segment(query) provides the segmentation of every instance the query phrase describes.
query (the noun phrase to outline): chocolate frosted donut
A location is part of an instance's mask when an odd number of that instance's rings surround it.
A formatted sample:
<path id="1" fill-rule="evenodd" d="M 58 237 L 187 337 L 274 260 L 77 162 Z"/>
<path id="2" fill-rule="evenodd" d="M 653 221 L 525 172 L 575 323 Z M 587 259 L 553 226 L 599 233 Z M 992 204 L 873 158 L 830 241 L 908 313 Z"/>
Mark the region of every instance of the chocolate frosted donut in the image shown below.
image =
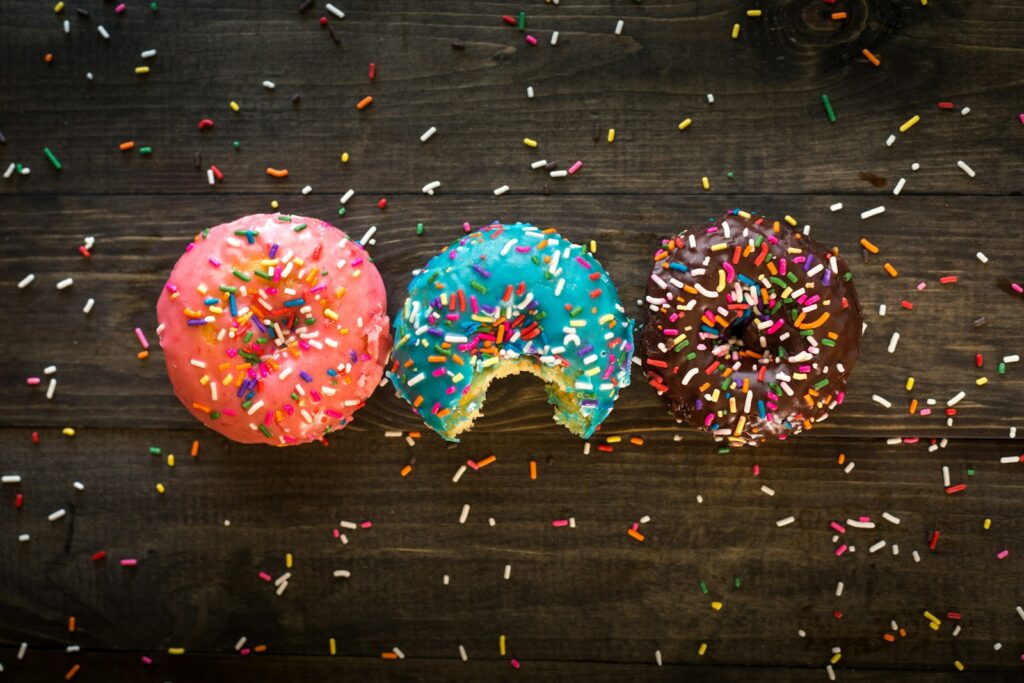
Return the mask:
<path id="1" fill-rule="evenodd" d="M 780 439 L 813 427 L 843 400 L 846 381 L 858 357 L 862 325 L 860 309 L 850 270 L 840 256 L 779 222 L 734 209 L 718 220 L 687 230 L 663 242 L 655 257 L 645 299 L 645 319 L 638 342 L 647 378 L 679 419 L 711 432 L 717 440 L 727 440 L 732 445 L 756 445 L 771 435 Z"/>

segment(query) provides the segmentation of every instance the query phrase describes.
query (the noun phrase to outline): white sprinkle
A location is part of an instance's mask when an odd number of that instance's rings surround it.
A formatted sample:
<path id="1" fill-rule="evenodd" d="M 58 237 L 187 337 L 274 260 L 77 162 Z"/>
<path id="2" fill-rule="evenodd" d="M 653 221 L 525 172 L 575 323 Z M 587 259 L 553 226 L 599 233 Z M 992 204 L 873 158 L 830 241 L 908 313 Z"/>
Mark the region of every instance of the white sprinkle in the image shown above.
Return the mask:
<path id="1" fill-rule="evenodd" d="M 57 366 L 53 365 L 48 365 L 43 370 L 44 375 L 51 375 L 57 373 Z"/>
<path id="2" fill-rule="evenodd" d="M 1003 357 L 1003 363 L 1014 363 L 1020 361 L 1020 357 L 1017 353 L 1012 355 L 1008 355 Z"/>
<path id="3" fill-rule="evenodd" d="M 87 80 L 93 81 L 93 76 L 92 72 L 87 72 L 86 75 Z"/>
<path id="4" fill-rule="evenodd" d="M 488 523 L 490 527 L 494 527 L 496 523 L 495 519 L 493 517 L 489 517 L 488 519 Z"/>
<path id="5" fill-rule="evenodd" d="M 339 19 L 344 19 L 345 15 L 343 11 L 339 9 L 330 3 L 325 4 L 325 9 Z"/>
<path id="6" fill-rule="evenodd" d="M 73 278 L 68 277 L 60 281 L 56 285 L 57 290 L 62 290 L 73 285 Z"/>
<path id="7" fill-rule="evenodd" d="M 5 171 L 3 175 L 4 179 L 9 179 L 13 174 L 16 169 L 17 165 L 15 162 L 11 162 Z"/>
<path id="8" fill-rule="evenodd" d="M 847 519 L 847 525 L 855 528 L 866 529 L 874 529 L 876 525 L 874 522 L 864 522 L 857 520 L 851 519 Z"/>
<path id="9" fill-rule="evenodd" d="M 835 597 L 839 597 L 843 594 L 844 584 L 842 581 L 838 581 L 835 590 Z"/>
<path id="10" fill-rule="evenodd" d="M 100 35 L 106 40 L 110 40 L 110 35 L 106 28 L 102 25 L 98 25 L 97 30 Z"/>
<path id="11" fill-rule="evenodd" d="M 19 542 L 26 542 L 30 541 L 30 535 L 26 533 L 19 535 L 18 538 Z"/>
<path id="12" fill-rule="evenodd" d="M 795 522 L 795 516 L 790 516 L 785 518 L 781 519 L 776 522 L 777 527 L 782 527 L 786 526 Z"/>
<path id="13" fill-rule="evenodd" d="M 872 209 L 867 210 L 861 213 L 861 220 L 866 219 L 880 214 L 885 211 L 885 206 L 879 206 Z"/>
<path id="14" fill-rule="evenodd" d="M 347 521 L 343 521 L 339 522 L 339 526 L 346 529 L 353 530 L 358 528 L 358 525 L 352 522 Z"/>
<path id="15" fill-rule="evenodd" d="M 503 185 L 493 190 L 493 194 L 496 196 L 502 195 L 509 191 L 510 187 L 507 185 Z"/>
<path id="16" fill-rule="evenodd" d="M 896 135 L 892 134 L 886 139 L 885 144 L 887 147 L 891 147 L 894 143 L 896 139 Z"/>
<path id="17" fill-rule="evenodd" d="M 958 636 L 961 631 L 962 630 L 960 625 L 959 624 L 953 629 L 952 634 L 953 638 L 954 637 Z"/>
<path id="18" fill-rule="evenodd" d="M 95 300 L 93 298 L 89 298 L 81 311 L 85 314 L 90 314 L 95 304 Z"/>
<path id="19" fill-rule="evenodd" d="M 436 134 L 438 128 L 431 126 L 421 135 L 419 139 L 423 143 L 427 142 L 430 138 Z"/>
<path id="20" fill-rule="evenodd" d="M 537 169 L 543 167 L 548 163 L 545 159 L 541 159 L 531 163 L 531 169 Z"/>
<path id="21" fill-rule="evenodd" d="M 762 492 L 770 496 L 774 496 L 775 494 L 775 490 L 765 485 L 762 485 L 760 489 Z"/>
<path id="22" fill-rule="evenodd" d="M 212 186 L 213 185 L 215 185 L 215 177 L 212 168 L 207 170 L 207 174 L 208 184 Z"/>
<path id="23" fill-rule="evenodd" d="M 429 195 L 433 195 L 434 190 L 435 190 L 441 186 L 441 182 L 436 180 L 428 183 L 422 188 L 422 192 Z"/>
<path id="24" fill-rule="evenodd" d="M 715 100 L 714 95 L 710 93 L 706 93 L 706 97 L 708 104 L 714 104 Z"/>
<path id="25" fill-rule="evenodd" d="M 534 89 L 532 86 L 528 86 L 527 89 L 527 97 L 531 99 L 534 98 Z"/>
<path id="26" fill-rule="evenodd" d="M 264 88 L 268 89 L 269 90 L 273 90 L 276 88 L 276 84 L 272 81 L 268 80 L 264 80 L 262 84 Z"/>
<path id="27" fill-rule="evenodd" d="M 872 394 L 872 400 L 882 406 L 888 409 L 892 406 L 891 402 L 881 396 L 877 394 Z"/>
<path id="28" fill-rule="evenodd" d="M 901 519 L 887 512 L 883 512 L 882 517 L 891 523 L 899 526 Z"/>
<path id="29" fill-rule="evenodd" d="M 309 185 L 304 186 L 301 191 L 302 195 L 307 195 L 311 193 L 313 188 Z"/>
<path id="30" fill-rule="evenodd" d="M 404 659 L 405 657 L 404 653 L 402 651 L 399 647 L 395 646 L 392 650 L 393 653 L 400 659 Z"/>
<path id="31" fill-rule="evenodd" d="M 1022 620 L 1024 620 L 1024 608 L 1021 608 L 1023 607 L 1019 605 L 1015 608 L 1018 615 L 1019 615 Z"/>
<path id="32" fill-rule="evenodd" d="M 158 51 L 154 49 L 150 49 L 141 52 L 140 55 L 142 59 L 148 59 L 156 56 Z"/>
<path id="33" fill-rule="evenodd" d="M 1013 464 L 1021 462 L 1020 456 L 1002 456 L 999 461 L 1002 464 Z"/>
<path id="34" fill-rule="evenodd" d="M 558 178 L 565 177 L 569 174 L 567 170 L 552 170 L 549 175 L 553 178 Z"/>
<path id="35" fill-rule="evenodd" d="M 22 642 L 19 648 L 17 655 L 17 660 L 22 660 L 24 657 L 28 647 L 28 642 Z"/>
<path id="36" fill-rule="evenodd" d="M 826 672 L 830 681 L 836 681 L 836 676 L 832 665 L 829 663 L 826 667 Z"/>
<path id="37" fill-rule="evenodd" d="M 806 631 L 802 629 L 798 629 L 797 633 L 799 637 L 804 638 L 806 637 Z"/>
<path id="38" fill-rule="evenodd" d="M 699 493 L 696 497 L 696 501 L 698 504 L 702 504 L 704 501 L 703 496 L 700 494 Z"/>
<path id="39" fill-rule="evenodd" d="M 844 471 L 846 474 L 850 474 L 855 467 L 855 461 L 851 461 L 844 467 Z"/>
<path id="40" fill-rule="evenodd" d="M 511 564 L 506 564 L 504 568 L 504 571 L 503 576 L 504 580 L 509 580 L 511 575 L 511 568 L 512 570 Z"/>
<path id="41" fill-rule="evenodd" d="M 444 574 L 443 577 L 442 581 L 443 585 L 447 586 L 450 582 L 450 578 L 448 574 Z"/>
<path id="42" fill-rule="evenodd" d="M 893 543 L 891 547 L 892 553 L 894 556 L 899 555 L 899 548 L 898 544 Z"/>
<path id="43" fill-rule="evenodd" d="M 468 517 L 470 509 L 470 504 L 466 503 L 462 508 L 459 518 L 459 523 L 464 524 Z"/>
<path id="44" fill-rule="evenodd" d="M 241 650 L 247 641 L 247 636 L 241 636 L 236 643 L 234 649 L 237 651 Z"/>
<path id="45" fill-rule="evenodd" d="M 63 29 L 65 34 L 69 34 L 70 32 L 70 21 L 68 20 L 64 20 L 63 25 Z"/>
<path id="46" fill-rule="evenodd" d="M 916 549 L 912 553 L 913 558 L 916 564 L 920 562 L 920 555 Z"/>
<path id="47" fill-rule="evenodd" d="M 559 33 L 558 31 L 554 31 L 552 34 L 550 43 L 552 46 L 556 45 L 558 41 Z"/>
<path id="48" fill-rule="evenodd" d="M 993 648 L 996 652 L 997 651 L 1001 650 L 1002 646 L 1001 642 L 997 642 L 993 644 Z"/>
<path id="49" fill-rule="evenodd" d="M 377 226 L 371 226 L 359 241 L 361 245 L 365 246 L 373 236 L 377 230 Z"/>
<path id="50" fill-rule="evenodd" d="M 905 178 L 901 177 L 894 188 L 893 194 L 898 196 L 901 192 L 906 182 Z"/>
<path id="51" fill-rule="evenodd" d="M 943 483 L 944 487 L 948 488 L 951 484 L 950 476 L 950 472 L 948 466 L 942 466 L 942 473 Z"/>
<path id="52" fill-rule="evenodd" d="M 622 31 L 624 27 L 624 21 L 620 19 L 617 23 L 614 30 L 615 35 L 621 35 Z"/>
<path id="53" fill-rule="evenodd" d="M 17 285 L 19 289 L 23 289 L 29 285 L 33 282 L 35 278 L 35 274 L 29 274 L 19 281 Z"/>
<path id="54" fill-rule="evenodd" d="M 970 113 L 971 111 L 970 107 L 965 106 L 960 110 L 961 115 L 966 115 Z"/>
<path id="55" fill-rule="evenodd" d="M 348 202 L 355 193 L 353 189 L 350 189 L 346 191 L 344 195 L 340 198 L 340 203 L 344 205 Z"/>
<path id="56" fill-rule="evenodd" d="M 979 251 L 976 254 L 977 259 L 984 264 L 988 262 L 988 258 L 984 253 Z"/>
<path id="57" fill-rule="evenodd" d="M 869 547 L 869 553 L 873 553 L 884 548 L 886 544 L 886 540 L 881 540 Z"/>
<path id="58" fill-rule="evenodd" d="M 51 522 L 57 521 L 66 515 L 66 510 L 62 508 L 52 513 L 48 516 L 48 520 Z"/>
<path id="59" fill-rule="evenodd" d="M 900 332 L 894 332 L 891 337 L 887 349 L 890 354 L 895 352 L 900 336 Z"/>
<path id="60" fill-rule="evenodd" d="M 951 407 L 955 405 L 961 401 L 966 395 L 964 391 L 957 392 L 957 394 L 947 401 L 947 406 Z"/>
<path id="61" fill-rule="evenodd" d="M 1014 426 L 1009 428 L 1009 438 L 1011 439 L 1015 439 L 1016 435 L 1017 427 Z"/>
<path id="62" fill-rule="evenodd" d="M 887 308 L 885 303 L 879 305 L 878 313 L 880 317 L 884 317 L 886 314 Z"/>
<path id="63" fill-rule="evenodd" d="M 57 384 L 57 379 L 51 379 L 48 386 L 46 393 L 46 398 L 51 401 L 54 395 Z"/>
<path id="64" fill-rule="evenodd" d="M 466 651 L 463 645 L 459 644 L 459 653 L 460 657 L 463 662 L 468 661 L 468 656 Z"/>
<path id="65" fill-rule="evenodd" d="M 974 178 L 976 174 L 974 170 L 967 164 L 962 160 L 958 160 L 957 165 L 962 171 L 970 177 Z"/>
<path id="66" fill-rule="evenodd" d="M 83 483 L 79 481 L 75 481 L 74 483 L 73 481 L 73 487 L 78 491 L 82 491 L 86 488 L 85 487 Z"/>
<path id="67" fill-rule="evenodd" d="M 911 164 L 911 170 L 917 172 L 920 168 L 920 164 L 916 162 L 915 162 Z"/>
<path id="68" fill-rule="evenodd" d="M 22 482 L 22 477 L 19 475 L 3 475 L 0 481 L 4 484 L 16 484 Z"/>
<path id="69" fill-rule="evenodd" d="M 287 581 L 283 581 L 278 587 L 276 591 L 275 591 L 278 596 L 281 596 L 288 586 L 289 585 Z"/>
<path id="70" fill-rule="evenodd" d="M 662 654 L 660 650 L 656 650 L 655 655 L 655 659 L 657 666 L 661 667 L 663 662 L 662 658 Z"/>
<path id="71" fill-rule="evenodd" d="M 839 202 L 833 204 L 829 207 L 831 212 L 837 212 L 843 209 L 843 203 Z"/>

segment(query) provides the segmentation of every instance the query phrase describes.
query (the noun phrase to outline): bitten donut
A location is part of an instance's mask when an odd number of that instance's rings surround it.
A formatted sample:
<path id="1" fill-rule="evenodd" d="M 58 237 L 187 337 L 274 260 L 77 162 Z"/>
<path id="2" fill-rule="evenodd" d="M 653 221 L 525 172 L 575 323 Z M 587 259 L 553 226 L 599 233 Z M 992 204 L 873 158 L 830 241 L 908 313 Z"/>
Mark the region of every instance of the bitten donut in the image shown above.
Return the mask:
<path id="1" fill-rule="evenodd" d="M 347 425 L 381 380 L 391 343 L 384 283 L 363 247 L 333 226 L 315 218 L 261 213 L 201 231 L 177 262 L 157 302 L 158 332 L 170 379 L 180 401 L 201 422 L 235 441 L 285 446 L 311 441 Z"/>
<path id="2" fill-rule="evenodd" d="M 395 320 L 393 362 L 388 373 L 399 395 L 408 400 L 426 423 L 446 440 L 457 441 L 457 435 L 470 428 L 482 408 L 488 386 L 494 379 L 529 371 L 544 380 L 556 421 L 583 438 L 589 437 L 610 412 L 620 389 L 629 385 L 633 327 L 605 270 L 589 252 L 561 237 L 554 229 L 541 229 L 528 224 L 501 225 L 497 223 L 461 238 L 429 261 L 425 268 L 414 274 L 403 309 Z"/>
<path id="3" fill-rule="evenodd" d="M 638 345 L 642 347 L 644 369 L 650 383 L 666 401 L 677 418 L 704 429 L 733 445 L 755 445 L 769 437 L 785 438 L 821 423 L 835 406 L 843 402 L 846 381 L 858 357 L 863 322 L 850 270 L 835 249 L 830 251 L 786 225 L 736 209 L 718 220 L 687 230 L 663 242 L 654 259 L 654 268 L 647 285 L 645 317 Z"/>

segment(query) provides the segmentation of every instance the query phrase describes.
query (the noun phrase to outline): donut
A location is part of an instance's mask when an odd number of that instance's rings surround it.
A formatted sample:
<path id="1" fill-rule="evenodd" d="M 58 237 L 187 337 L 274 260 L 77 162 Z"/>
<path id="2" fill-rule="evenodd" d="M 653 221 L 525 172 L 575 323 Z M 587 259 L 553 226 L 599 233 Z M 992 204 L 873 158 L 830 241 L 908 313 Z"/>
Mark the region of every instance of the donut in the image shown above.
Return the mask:
<path id="1" fill-rule="evenodd" d="M 626 315 L 615 288 L 601 264 L 586 250 L 560 236 L 554 228 L 544 229 L 521 223 L 506 225 L 495 223 L 463 237 L 432 258 L 423 269 L 415 272 L 403 307 L 394 324 L 395 345 L 388 375 L 400 396 L 410 403 L 426 424 L 449 442 L 469 428 L 481 412 L 488 386 L 495 379 L 527 371 L 543 380 L 554 411 L 554 420 L 582 438 L 588 438 L 609 414 L 620 389 L 629 385 L 633 323 Z"/>
<path id="2" fill-rule="evenodd" d="M 320 439 L 329 432 L 345 427 L 381 381 L 391 342 L 383 280 L 362 245 L 327 223 L 314 218 L 260 213 L 201 231 L 175 265 L 157 303 L 158 333 L 169 377 L 179 401 L 201 422 L 234 441 L 286 446 Z"/>
<path id="3" fill-rule="evenodd" d="M 661 243 L 646 290 L 645 315 L 638 341 L 647 379 L 666 402 L 677 419 L 711 432 L 715 439 L 734 445 L 757 445 L 770 437 L 782 439 L 820 424 L 843 399 L 846 383 L 858 357 L 862 317 L 850 270 L 836 250 L 829 250 L 783 223 L 735 209 L 718 220 L 685 231 Z"/>

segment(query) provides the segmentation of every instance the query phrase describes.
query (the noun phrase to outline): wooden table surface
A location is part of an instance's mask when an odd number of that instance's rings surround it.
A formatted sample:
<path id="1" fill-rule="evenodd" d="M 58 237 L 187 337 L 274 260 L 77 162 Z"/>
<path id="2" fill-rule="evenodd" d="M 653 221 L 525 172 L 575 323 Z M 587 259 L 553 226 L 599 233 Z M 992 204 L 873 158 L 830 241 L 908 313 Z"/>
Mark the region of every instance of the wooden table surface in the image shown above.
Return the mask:
<path id="1" fill-rule="evenodd" d="M 1024 231 L 1024 5 L 1017 0 L 699 0 L 343 1 L 340 21 L 318 0 L 304 13 L 296 0 L 133 2 L 119 15 L 116 2 L 5 0 L 0 10 L 0 169 L 18 162 L 31 170 L 0 182 L 0 291 L 10 316 L 0 330 L 0 472 L 22 478 L 0 488 L 0 661 L 11 680 L 148 681 L 237 680 L 827 680 L 830 660 L 838 680 L 1020 680 L 1024 672 L 1024 463 L 1000 463 L 1024 451 L 1013 439 L 1024 397 L 1023 367 L 1001 359 L 1021 353 L 1023 300 L 1004 285 L 1024 278 L 1019 249 Z M 378 390 L 350 428 L 321 444 L 282 449 L 231 443 L 196 424 L 171 393 L 159 348 L 140 361 L 136 326 L 155 340 L 155 299 L 182 247 L 202 228 L 269 209 L 275 199 L 283 211 L 329 219 L 357 237 L 376 224 L 375 256 L 396 313 L 412 271 L 462 232 L 462 224 L 520 220 L 558 227 L 576 242 L 593 240 L 630 313 L 637 315 L 651 256 L 661 236 L 734 207 L 791 217 L 849 256 L 868 323 L 846 403 L 822 427 L 788 442 L 722 453 L 708 436 L 675 424 L 638 371 L 586 455 L 581 441 L 553 423 L 538 380 L 515 378 L 495 384 L 476 429 L 453 447 L 427 431 L 387 386 Z M 564 180 L 529 167 L 537 159 L 585 166 Z M 452 483 L 459 464 L 491 454 L 497 461 Z M 333 534 L 341 520 L 373 523 L 340 541 Z M 259 575 L 292 575 L 282 596 Z M 44 397 L 49 365 L 56 365 L 57 393 Z M 384 431 L 424 431 L 413 445 Z M 501 20 L 525 10 L 525 33 Z M 967 489 L 946 493 L 941 468 Z M 643 543 L 625 532 L 645 515 Z M 77 251 L 86 235 L 97 240 L 88 260 Z M 850 527 L 862 515 L 878 522 L 875 530 Z M 861 254 L 861 237 L 880 246 L 878 255 Z M 206 181 L 211 163 L 225 175 L 214 187 Z M 265 175 L 267 166 L 290 169 L 286 180 Z M 432 198 L 419 189 L 433 179 L 443 183 Z M 821 94 L 829 96 L 838 120 L 826 117 Z M 570 517 L 576 528 L 553 528 L 552 520 Z M 339 218 L 339 196 L 356 190 Z M 966 392 L 947 418 L 947 401 Z"/>

